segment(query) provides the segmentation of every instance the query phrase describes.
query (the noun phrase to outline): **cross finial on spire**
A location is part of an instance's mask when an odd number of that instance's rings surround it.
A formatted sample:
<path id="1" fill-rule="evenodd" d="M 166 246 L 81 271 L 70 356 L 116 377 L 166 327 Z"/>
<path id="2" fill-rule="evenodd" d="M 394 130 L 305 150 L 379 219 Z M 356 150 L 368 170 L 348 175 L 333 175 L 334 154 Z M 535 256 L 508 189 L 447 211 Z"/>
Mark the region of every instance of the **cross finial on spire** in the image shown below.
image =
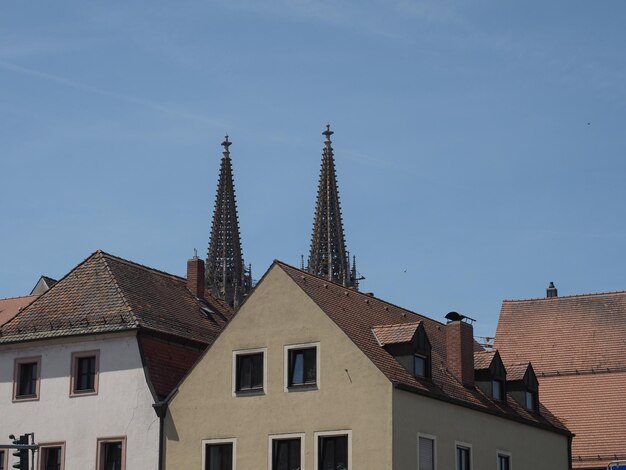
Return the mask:
<path id="1" fill-rule="evenodd" d="M 229 149 L 230 145 L 232 145 L 232 142 L 229 141 L 229 137 L 226 133 L 224 140 L 221 145 L 225 148 L 224 149 L 223 155 L 228 158 L 230 154 Z"/>
<path id="2" fill-rule="evenodd" d="M 334 134 L 334 132 L 330 130 L 330 123 L 327 123 L 326 128 L 326 130 L 321 134 L 323 135 L 327 138 L 326 139 L 325 143 L 327 148 L 329 148 L 331 143 L 330 136 Z"/>

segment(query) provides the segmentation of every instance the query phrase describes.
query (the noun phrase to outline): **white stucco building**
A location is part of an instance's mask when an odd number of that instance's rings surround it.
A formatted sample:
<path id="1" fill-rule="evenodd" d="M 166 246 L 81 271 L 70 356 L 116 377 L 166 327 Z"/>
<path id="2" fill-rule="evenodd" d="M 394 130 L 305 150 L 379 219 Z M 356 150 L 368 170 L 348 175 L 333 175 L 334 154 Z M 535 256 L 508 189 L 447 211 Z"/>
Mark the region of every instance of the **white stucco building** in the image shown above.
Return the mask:
<path id="1" fill-rule="evenodd" d="M 232 316 L 231 308 L 204 292 L 196 292 L 204 273 L 197 258 L 188 263 L 197 279 L 183 279 L 97 251 L 0 329 L 0 442 L 9 442 L 8 436 L 34 432 L 36 441 L 42 446 L 36 456 L 36 468 L 42 470 L 88 470 L 159 469 L 161 421 L 155 410 Z M 4 452 L 4 468 L 11 468 L 10 452 Z"/>

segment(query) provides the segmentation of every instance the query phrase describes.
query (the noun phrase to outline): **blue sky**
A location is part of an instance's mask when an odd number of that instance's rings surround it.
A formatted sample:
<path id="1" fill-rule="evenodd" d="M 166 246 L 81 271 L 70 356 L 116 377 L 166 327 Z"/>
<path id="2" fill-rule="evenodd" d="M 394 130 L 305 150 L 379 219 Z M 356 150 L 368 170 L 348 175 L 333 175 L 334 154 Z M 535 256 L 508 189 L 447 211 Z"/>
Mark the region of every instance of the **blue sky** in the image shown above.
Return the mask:
<path id="1" fill-rule="evenodd" d="M 34 3 L 8 0 L 0 3 L 0 298 L 28 293 L 41 273 L 59 278 L 97 249 L 181 275 L 194 248 L 205 254 L 223 136 L 230 135 L 245 259 L 258 280 L 274 258 L 299 266 L 300 254 L 308 252 L 325 123 L 331 121 L 348 249 L 356 255 L 363 290 L 437 319 L 454 309 L 477 319 L 476 334 L 493 335 L 502 298 L 543 297 L 548 281 L 555 281 L 561 295 L 626 289 L 626 225 L 623 206 L 626 199 L 626 55 L 626 3 L 618 1 L 491 1 L 253 0 L 97 2 L 60 0 Z"/>

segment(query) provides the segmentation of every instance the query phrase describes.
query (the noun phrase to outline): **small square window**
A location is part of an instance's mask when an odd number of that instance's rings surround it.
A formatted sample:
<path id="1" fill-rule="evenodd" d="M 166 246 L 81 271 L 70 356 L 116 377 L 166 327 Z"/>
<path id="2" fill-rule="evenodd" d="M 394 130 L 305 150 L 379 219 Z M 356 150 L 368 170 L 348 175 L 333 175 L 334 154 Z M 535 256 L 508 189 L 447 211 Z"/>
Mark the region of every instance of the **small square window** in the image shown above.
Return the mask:
<path id="1" fill-rule="evenodd" d="M 265 377 L 264 372 L 265 350 L 252 350 L 250 351 L 242 351 L 234 353 L 234 393 L 240 393 L 263 392 Z"/>
<path id="2" fill-rule="evenodd" d="M 71 389 L 70 395 L 90 395 L 97 394 L 98 390 L 99 368 L 99 351 L 89 351 L 85 352 L 76 352 L 72 354 Z"/>
<path id="3" fill-rule="evenodd" d="M 64 444 L 41 444 L 39 451 L 39 470 L 64 470 Z"/>
<path id="4" fill-rule="evenodd" d="M 271 456 L 272 454 L 271 467 L 272 470 L 300 470 L 302 467 L 302 439 L 299 435 L 298 437 L 278 437 L 271 439 Z"/>
<path id="5" fill-rule="evenodd" d="M 322 435 L 317 437 L 318 455 L 317 454 L 318 461 L 317 470 L 349 470 L 349 435 Z"/>
<path id="6" fill-rule="evenodd" d="M 100 439 L 98 442 L 98 465 L 97 470 L 124 470 L 125 466 L 126 438 L 112 438 L 110 439 Z"/>
<path id="7" fill-rule="evenodd" d="M 317 381 L 317 347 L 309 347 L 311 348 L 293 349 L 289 349 L 289 374 L 288 387 L 294 387 L 308 385 L 316 385 Z"/>
<path id="8" fill-rule="evenodd" d="M 222 441 L 203 441 L 204 447 L 203 459 L 204 461 L 204 470 L 234 470 L 234 441 L 230 441 L 226 442 Z"/>
<path id="9" fill-rule="evenodd" d="M 511 470 L 510 459 L 510 455 L 502 454 L 498 454 L 498 470 Z"/>
<path id="10" fill-rule="evenodd" d="M 4 450 L 0 450 L 0 470 L 6 470 L 7 460 L 7 454 Z"/>
<path id="11" fill-rule="evenodd" d="M 35 400 L 39 398 L 40 367 L 41 367 L 41 357 L 36 357 L 34 358 L 24 358 L 16 359 L 15 363 L 14 380 L 14 400 Z"/>

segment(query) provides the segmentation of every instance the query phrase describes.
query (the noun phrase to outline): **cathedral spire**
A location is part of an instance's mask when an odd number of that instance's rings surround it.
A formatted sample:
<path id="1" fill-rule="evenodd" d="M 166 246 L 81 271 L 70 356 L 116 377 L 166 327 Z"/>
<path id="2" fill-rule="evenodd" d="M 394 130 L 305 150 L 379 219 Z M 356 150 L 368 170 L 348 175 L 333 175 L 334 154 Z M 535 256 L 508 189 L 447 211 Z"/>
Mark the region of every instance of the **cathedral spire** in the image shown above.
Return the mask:
<path id="1" fill-rule="evenodd" d="M 216 296 L 224 300 L 236 309 L 252 288 L 252 284 L 250 272 L 244 265 L 241 245 L 232 168 L 229 148 L 232 144 L 227 135 L 222 143 L 223 151 L 216 197 L 206 265 L 206 287 Z"/>
<path id="2" fill-rule="evenodd" d="M 328 124 L 323 134 L 325 138 L 315 212 L 308 267 L 309 272 L 348 287 L 358 288 L 358 280 L 355 266 L 351 270 L 348 253 L 346 249 L 337 183 L 331 137 L 334 133 Z"/>

